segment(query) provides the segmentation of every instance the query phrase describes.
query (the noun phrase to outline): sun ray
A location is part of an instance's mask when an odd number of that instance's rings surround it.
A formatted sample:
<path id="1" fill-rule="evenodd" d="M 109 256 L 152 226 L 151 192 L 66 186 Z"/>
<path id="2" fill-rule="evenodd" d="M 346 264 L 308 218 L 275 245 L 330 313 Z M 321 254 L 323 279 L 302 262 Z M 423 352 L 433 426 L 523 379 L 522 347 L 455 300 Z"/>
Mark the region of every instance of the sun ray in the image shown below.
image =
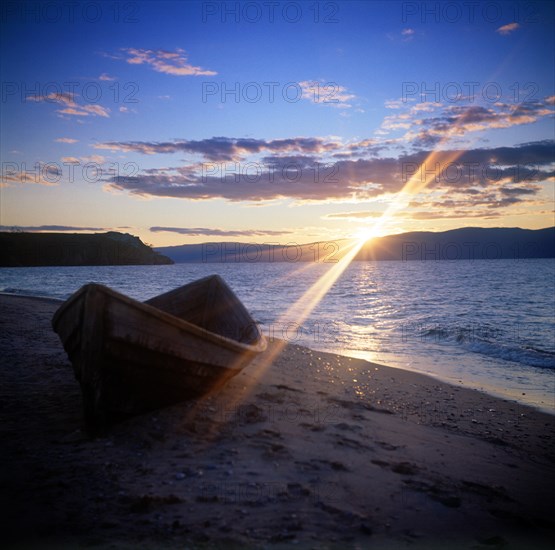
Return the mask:
<path id="1" fill-rule="evenodd" d="M 399 211 L 407 206 L 411 196 L 421 192 L 429 186 L 432 182 L 437 180 L 438 174 L 437 170 L 429 170 L 429 166 L 439 166 L 454 162 L 458 159 L 462 151 L 448 152 L 439 148 L 457 131 L 454 127 L 440 142 L 438 148 L 430 153 L 408 180 L 381 215 L 361 234 L 360 238 L 344 242 L 335 253 L 339 253 L 339 259 L 315 282 L 278 318 L 277 325 L 286 326 L 293 318 L 297 326 L 301 326 L 355 258 L 364 245 L 369 239 L 378 234 L 386 222 L 392 218 Z M 241 395 L 234 396 L 226 405 L 228 411 L 238 411 L 239 404 L 249 395 L 265 372 L 281 353 L 287 345 L 287 341 L 276 339 L 269 348 L 256 362 L 256 367 L 252 370 L 249 385 Z"/>

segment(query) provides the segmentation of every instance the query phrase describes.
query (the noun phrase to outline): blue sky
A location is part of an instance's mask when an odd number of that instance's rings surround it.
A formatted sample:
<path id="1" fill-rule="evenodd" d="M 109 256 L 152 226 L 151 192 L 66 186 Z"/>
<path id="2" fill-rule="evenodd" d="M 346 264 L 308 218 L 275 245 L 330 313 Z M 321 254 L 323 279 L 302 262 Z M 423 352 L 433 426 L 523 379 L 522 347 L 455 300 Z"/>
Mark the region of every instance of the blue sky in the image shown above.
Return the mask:
<path id="1" fill-rule="evenodd" d="M 249 241 L 301 242 L 358 236 L 379 222 L 379 234 L 416 229 L 439 230 L 470 225 L 540 227 L 553 225 L 553 8 L 550 3 L 493 2 L 477 5 L 473 14 L 465 2 L 277 2 L 272 19 L 267 2 L 76 2 L 73 11 L 66 2 L 8 2 L 1 11 L 2 87 L 0 225 L 38 230 L 53 224 L 72 231 L 84 228 L 125 230 L 157 245 L 208 241 L 215 237 Z"/>

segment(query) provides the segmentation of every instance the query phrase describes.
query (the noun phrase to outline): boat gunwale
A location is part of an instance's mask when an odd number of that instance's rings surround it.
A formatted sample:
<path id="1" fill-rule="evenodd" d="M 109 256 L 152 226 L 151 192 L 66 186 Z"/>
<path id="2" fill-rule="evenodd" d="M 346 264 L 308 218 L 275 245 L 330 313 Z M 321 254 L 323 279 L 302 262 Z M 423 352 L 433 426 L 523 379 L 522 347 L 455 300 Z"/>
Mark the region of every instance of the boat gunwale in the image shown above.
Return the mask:
<path id="1" fill-rule="evenodd" d="M 205 329 L 190 322 L 170 314 L 146 303 L 138 301 L 99 283 L 88 283 L 71 295 L 57 310 L 52 319 L 52 325 L 55 330 L 64 313 L 78 301 L 82 295 L 87 293 L 92 290 L 97 290 L 117 300 L 157 318 L 161 321 L 172 325 L 194 335 L 210 341 L 216 344 L 221 345 L 233 351 L 256 353 L 262 353 L 267 347 L 267 341 L 265 337 L 259 329 L 256 323 L 249 314 L 249 317 L 256 328 L 258 336 L 255 344 L 248 344 L 226 337 Z"/>

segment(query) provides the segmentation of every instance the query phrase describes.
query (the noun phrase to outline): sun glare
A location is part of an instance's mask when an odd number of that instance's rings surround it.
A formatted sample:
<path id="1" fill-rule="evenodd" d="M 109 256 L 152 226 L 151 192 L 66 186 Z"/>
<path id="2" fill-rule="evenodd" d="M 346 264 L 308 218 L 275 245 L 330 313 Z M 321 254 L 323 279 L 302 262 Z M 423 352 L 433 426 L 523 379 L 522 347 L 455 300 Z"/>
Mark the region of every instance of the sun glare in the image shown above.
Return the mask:
<path id="1" fill-rule="evenodd" d="M 364 243 L 378 236 L 375 226 L 361 228 L 354 234 L 354 238 Z"/>
<path id="2" fill-rule="evenodd" d="M 354 234 L 354 238 L 342 246 L 339 251 L 340 259 L 335 263 L 308 288 L 301 297 L 288 308 L 280 317 L 277 322 L 277 326 L 283 325 L 293 319 L 301 326 L 354 259 L 367 241 L 382 234 L 385 225 L 400 211 L 407 206 L 410 197 L 423 191 L 435 179 L 435 174 L 425 170 L 426 165 L 434 164 L 440 159 L 453 163 L 462 152 L 445 153 L 438 149 L 430 152 L 422 163 L 419 171 L 413 174 L 379 218 L 375 219 L 371 225 L 360 229 Z M 250 382 L 244 394 L 233 399 L 233 406 L 237 405 L 252 390 L 267 368 L 271 365 L 287 344 L 287 340 L 277 340 L 258 362 L 256 370 L 251 374 Z"/>

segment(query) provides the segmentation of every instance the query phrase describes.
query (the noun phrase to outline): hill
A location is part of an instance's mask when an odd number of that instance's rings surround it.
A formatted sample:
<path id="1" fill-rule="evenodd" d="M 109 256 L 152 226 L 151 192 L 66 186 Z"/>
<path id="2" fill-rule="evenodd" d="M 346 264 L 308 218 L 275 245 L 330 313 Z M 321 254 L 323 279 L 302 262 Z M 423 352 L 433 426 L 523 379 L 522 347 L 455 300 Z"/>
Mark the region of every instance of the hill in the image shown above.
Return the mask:
<path id="1" fill-rule="evenodd" d="M 412 232 L 384 237 L 367 242 L 356 257 L 357 260 L 419 260 L 424 261 L 439 260 L 511 259 L 542 258 L 555 257 L 555 227 L 536 230 L 516 228 L 489 228 L 470 227 L 440 232 Z"/>
<path id="2" fill-rule="evenodd" d="M 0 266 L 5 267 L 107 265 L 150 265 L 173 264 L 171 259 L 155 251 L 144 243 L 137 237 L 124 233 L 112 232 L 92 234 L 34 233 L 0 232 Z"/>
<path id="3" fill-rule="evenodd" d="M 489 228 L 469 227 L 441 232 L 411 232 L 372 239 L 365 243 L 356 257 L 356 261 L 389 260 L 409 261 L 498 259 L 555 258 L 555 227 L 536 230 L 516 228 Z M 177 263 L 229 263 L 242 262 L 246 263 L 267 262 L 323 262 L 328 254 L 332 254 L 326 261 L 335 261 L 342 257 L 341 249 L 347 244 L 347 240 L 317 242 L 300 245 L 295 244 L 283 245 L 257 243 L 215 242 L 156 248 L 158 252 L 166 255 Z"/>

